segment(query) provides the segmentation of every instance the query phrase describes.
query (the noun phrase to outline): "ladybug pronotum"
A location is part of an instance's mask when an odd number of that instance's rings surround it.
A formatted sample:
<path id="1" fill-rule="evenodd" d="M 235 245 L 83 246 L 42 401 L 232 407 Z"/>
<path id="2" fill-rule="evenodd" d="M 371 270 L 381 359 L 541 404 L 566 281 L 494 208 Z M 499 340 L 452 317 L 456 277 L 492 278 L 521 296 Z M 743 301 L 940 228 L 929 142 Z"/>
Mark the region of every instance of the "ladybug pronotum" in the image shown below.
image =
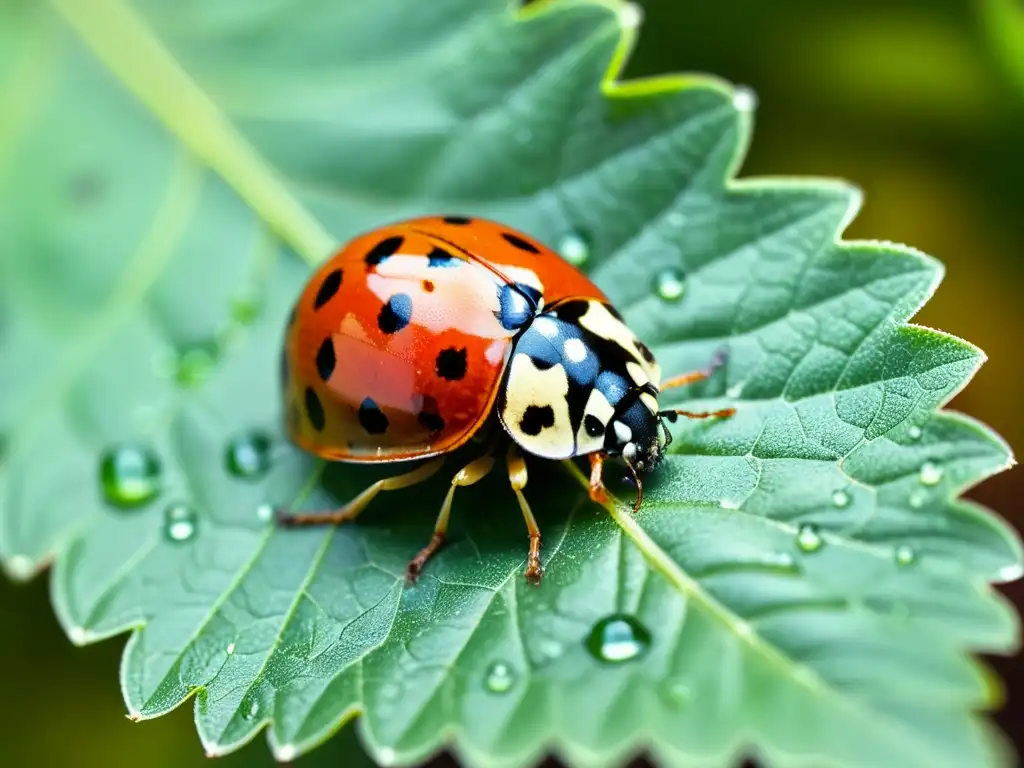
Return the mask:
<path id="1" fill-rule="evenodd" d="M 662 420 L 730 416 L 733 408 L 701 413 L 659 409 L 658 393 L 706 378 L 723 360 L 715 359 L 707 369 L 661 381 L 661 371 L 651 351 L 637 338 L 597 286 L 550 249 L 517 230 L 481 218 L 438 216 L 404 221 L 355 237 L 313 274 L 299 298 L 288 324 L 283 355 L 284 411 L 288 436 L 300 447 L 327 460 L 363 463 L 426 461 L 406 473 L 375 482 L 341 508 L 334 511 L 278 515 L 282 524 L 336 524 L 353 520 L 379 492 L 418 484 L 438 471 L 446 455 L 473 439 L 495 413 L 502 428 L 484 440 L 483 454 L 455 473 L 430 541 L 408 565 L 408 577 L 413 580 L 444 540 L 455 488 L 476 483 L 491 471 L 497 452 L 504 451 L 509 479 L 525 518 L 530 540 L 525 577 L 539 582 L 541 534 L 523 492 L 528 476 L 523 454 L 561 461 L 586 454 L 590 463 L 590 497 L 598 502 L 609 501 L 601 476 L 606 458 L 620 457 L 638 486 L 634 510 L 643 502 L 641 476 L 656 467 L 671 436 Z"/>

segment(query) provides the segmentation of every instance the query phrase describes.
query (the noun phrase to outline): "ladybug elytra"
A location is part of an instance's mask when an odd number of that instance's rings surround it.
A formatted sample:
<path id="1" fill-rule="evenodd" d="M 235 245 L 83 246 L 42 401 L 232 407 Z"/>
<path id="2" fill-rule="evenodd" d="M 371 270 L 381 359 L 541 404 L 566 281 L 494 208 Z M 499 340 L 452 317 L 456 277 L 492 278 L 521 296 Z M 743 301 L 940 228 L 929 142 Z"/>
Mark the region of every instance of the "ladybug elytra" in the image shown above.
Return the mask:
<path id="1" fill-rule="evenodd" d="M 651 351 L 631 331 L 600 289 L 552 250 L 520 232 L 486 219 L 439 215 L 408 220 L 355 237 L 315 271 L 300 296 L 288 324 L 283 355 L 283 392 L 287 433 L 298 446 L 329 461 L 376 463 L 428 460 L 411 471 L 374 483 L 337 511 L 281 515 L 284 524 L 342 523 L 353 520 L 379 492 L 410 486 L 434 475 L 447 455 L 476 436 L 494 413 L 502 428 L 485 442 L 484 454 L 455 474 L 430 542 L 409 564 L 408 577 L 415 578 L 433 553 L 443 544 L 455 488 L 477 482 L 492 469 L 495 452 L 504 441 L 508 474 L 529 530 L 530 546 L 525 576 L 539 582 L 541 536 L 523 492 L 528 477 L 523 454 L 562 461 L 586 454 L 590 462 L 590 497 L 599 503 L 609 500 L 601 477 L 606 458 L 621 457 L 637 485 L 636 510 L 642 501 L 641 475 L 656 467 L 671 436 L 662 420 L 729 416 L 734 409 L 698 413 L 658 407 L 659 392 L 706 378 L 723 360 L 715 359 L 706 369 L 661 381 L 661 371 Z"/>

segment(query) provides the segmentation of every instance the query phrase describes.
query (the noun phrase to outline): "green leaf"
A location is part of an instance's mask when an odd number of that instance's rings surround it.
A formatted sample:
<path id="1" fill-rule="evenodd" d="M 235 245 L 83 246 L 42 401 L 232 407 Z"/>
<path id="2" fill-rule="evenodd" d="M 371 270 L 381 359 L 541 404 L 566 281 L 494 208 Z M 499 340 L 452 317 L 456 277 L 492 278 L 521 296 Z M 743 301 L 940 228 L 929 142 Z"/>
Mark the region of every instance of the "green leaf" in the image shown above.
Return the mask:
<path id="1" fill-rule="evenodd" d="M 984 355 L 963 340 L 905 323 L 939 284 L 941 264 L 894 244 L 837 242 L 860 202 L 856 190 L 831 181 L 732 180 L 750 136 L 752 94 L 706 77 L 616 83 L 639 22 L 634 5 L 564 0 L 514 10 L 501 0 L 347 3 L 120 0 L 16 0 L 0 8 L 0 429 L 0 553 L 10 574 L 25 579 L 50 562 L 54 608 L 73 643 L 87 643 L 132 629 L 120 676 L 132 718 L 160 716 L 193 695 L 197 728 L 209 753 L 229 752 L 266 727 L 278 758 L 308 751 L 358 712 L 364 744 L 379 763 L 411 763 L 448 744 L 470 765 L 524 765 L 552 749 L 576 765 L 610 765 L 645 747 L 667 765 L 723 763 L 752 750 L 774 765 L 990 766 L 1011 762 L 1002 740 L 975 712 L 998 701 L 998 685 L 969 655 L 1017 648 L 1018 620 L 990 584 L 1020 576 L 1021 544 L 1005 523 L 957 494 L 1011 463 L 1009 448 L 982 424 L 938 409 L 972 377 Z M 670 458 L 647 482 L 645 507 L 633 518 L 626 486 L 606 511 L 589 503 L 579 470 L 533 461 L 527 492 L 545 534 L 545 582 L 537 589 L 523 581 L 526 532 L 507 482 L 496 475 L 457 494 L 451 540 L 414 587 L 403 582 L 404 564 L 427 540 L 447 479 L 384 497 L 352 527 L 276 531 L 262 512 L 272 503 L 314 509 L 346 500 L 384 472 L 319 464 L 288 446 L 281 432 L 275 375 L 286 312 L 314 262 L 347 237 L 387 221 L 425 212 L 469 212 L 504 220 L 574 256 L 610 296 L 670 373 L 701 367 L 722 344 L 731 350 L 727 369 L 665 401 L 739 409 L 728 421 L 677 424 Z"/>

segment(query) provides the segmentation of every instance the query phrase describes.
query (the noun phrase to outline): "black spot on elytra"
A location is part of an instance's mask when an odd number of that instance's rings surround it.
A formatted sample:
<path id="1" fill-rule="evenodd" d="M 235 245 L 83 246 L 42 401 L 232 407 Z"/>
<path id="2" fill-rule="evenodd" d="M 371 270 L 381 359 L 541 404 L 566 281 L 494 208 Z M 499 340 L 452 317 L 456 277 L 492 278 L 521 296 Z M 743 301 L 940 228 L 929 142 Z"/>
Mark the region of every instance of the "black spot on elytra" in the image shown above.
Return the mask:
<path id="1" fill-rule="evenodd" d="M 639 340 L 635 340 L 634 345 L 645 361 L 650 364 L 654 364 L 655 360 L 654 356 L 650 349 L 642 342 Z"/>
<path id="2" fill-rule="evenodd" d="M 542 430 L 554 425 L 554 413 L 553 408 L 549 405 L 542 406 L 530 405 L 526 409 L 520 421 L 519 426 L 522 432 L 528 435 L 534 436 L 539 435 Z"/>
<path id="3" fill-rule="evenodd" d="M 318 372 L 322 380 L 326 382 L 330 379 L 336 364 L 336 357 L 332 337 L 327 337 L 320 346 L 316 356 L 316 363 Z"/>
<path id="4" fill-rule="evenodd" d="M 392 334 L 404 328 L 411 320 L 412 304 L 411 296 L 400 293 L 392 296 L 386 304 L 381 309 L 377 320 L 379 329 L 386 334 Z"/>
<path id="5" fill-rule="evenodd" d="M 604 432 L 604 425 L 597 417 L 592 414 L 587 414 L 584 419 L 584 428 L 587 434 L 592 437 L 596 437 L 600 435 Z"/>
<path id="6" fill-rule="evenodd" d="M 400 236 L 395 236 L 383 240 L 379 242 L 368 252 L 364 258 L 365 262 L 368 266 L 377 266 L 398 251 L 405 239 Z"/>
<path id="7" fill-rule="evenodd" d="M 466 225 L 471 223 L 471 218 L 464 216 L 445 216 L 442 220 L 446 223 L 456 225 Z"/>
<path id="8" fill-rule="evenodd" d="M 438 355 L 435 362 L 437 375 L 441 378 L 452 381 L 460 380 L 465 376 L 467 368 L 467 351 L 465 347 L 457 349 L 452 346 L 441 351 Z"/>
<path id="9" fill-rule="evenodd" d="M 428 267 L 452 267 L 457 266 L 460 260 L 455 256 L 441 248 L 434 247 L 428 255 Z"/>
<path id="10" fill-rule="evenodd" d="M 358 411 L 358 418 L 361 426 L 370 434 L 382 434 L 387 430 L 389 423 L 386 415 L 382 412 L 377 404 L 370 398 L 365 398 L 361 404 Z"/>
<path id="11" fill-rule="evenodd" d="M 432 432 L 436 432 L 442 430 L 445 425 L 445 420 L 437 412 L 421 411 L 417 416 L 418 421 L 423 427 Z"/>
<path id="12" fill-rule="evenodd" d="M 535 246 L 521 237 L 511 232 L 503 232 L 502 236 L 508 243 L 521 250 L 536 254 L 540 253 L 539 249 Z"/>
<path id="13" fill-rule="evenodd" d="M 321 284 L 314 301 L 314 309 L 318 310 L 333 298 L 342 284 L 343 273 L 341 269 L 335 269 L 326 276 Z"/>
<path id="14" fill-rule="evenodd" d="M 322 404 L 317 394 L 311 387 L 307 387 L 304 396 L 307 415 L 311 424 L 316 431 L 323 431 L 325 424 L 325 416 Z"/>

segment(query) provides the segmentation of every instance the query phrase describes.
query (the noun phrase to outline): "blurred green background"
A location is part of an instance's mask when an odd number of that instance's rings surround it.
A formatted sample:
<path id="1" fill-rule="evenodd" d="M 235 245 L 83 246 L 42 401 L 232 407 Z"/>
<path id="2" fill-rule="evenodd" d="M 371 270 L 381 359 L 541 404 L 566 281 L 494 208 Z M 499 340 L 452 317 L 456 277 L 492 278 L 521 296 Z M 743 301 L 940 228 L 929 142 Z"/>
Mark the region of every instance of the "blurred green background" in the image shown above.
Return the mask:
<path id="1" fill-rule="evenodd" d="M 820 175 L 846 178 L 865 190 L 865 206 L 846 236 L 905 242 L 940 258 L 948 266 L 945 281 L 916 321 L 968 339 L 986 351 L 991 359 L 951 406 L 991 424 L 1019 452 L 1023 449 L 1021 305 L 1024 245 L 1024 4 L 1010 0 L 646 0 L 639 45 L 626 72 L 630 76 L 680 70 L 710 72 L 753 88 L 759 99 L 753 145 L 741 175 Z M 0 577 L 0 609 L 5 630 L 0 637 L 6 700 L 1 724 L 5 765 L 76 765 L 86 756 L 111 768 L 143 764 L 156 768 L 207 765 L 191 721 L 191 703 L 158 720 L 135 724 L 127 721 L 116 678 L 123 638 L 75 649 L 61 633 L 50 609 L 45 576 L 26 586 L 15 586 Z M 989 480 L 969 494 L 1024 529 L 1024 470 L 1017 468 Z M 1024 754 L 1024 661 L 993 658 L 990 662 L 1006 683 L 1007 703 L 997 719 Z M 298 764 L 367 766 L 349 729 Z M 273 765 L 261 737 L 240 752 L 217 761 L 218 767 Z M 1024 587 L 1014 583 L 1002 589 L 1019 607 L 1024 605 Z"/>

